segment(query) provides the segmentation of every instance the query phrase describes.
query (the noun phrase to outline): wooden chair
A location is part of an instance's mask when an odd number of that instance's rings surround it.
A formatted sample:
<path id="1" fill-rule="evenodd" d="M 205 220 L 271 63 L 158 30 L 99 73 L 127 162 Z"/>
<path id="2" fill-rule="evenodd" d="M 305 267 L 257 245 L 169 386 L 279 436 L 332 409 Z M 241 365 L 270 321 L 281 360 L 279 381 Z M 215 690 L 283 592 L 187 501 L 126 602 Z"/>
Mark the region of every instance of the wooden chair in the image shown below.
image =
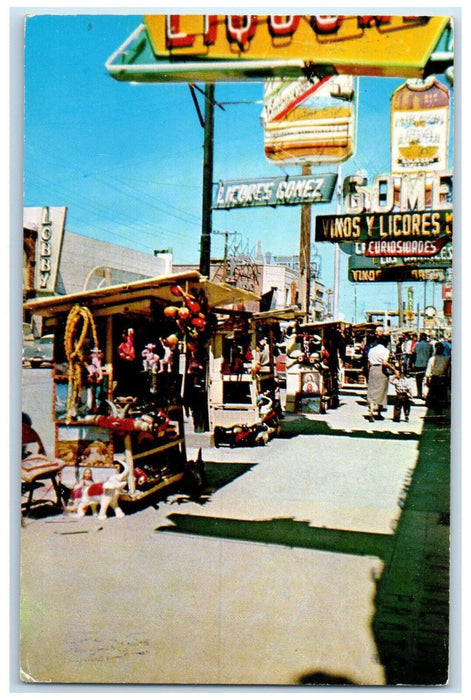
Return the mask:
<path id="1" fill-rule="evenodd" d="M 26 503 L 22 506 L 26 514 L 30 511 L 33 505 L 33 495 L 35 490 L 43 485 L 44 480 L 51 480 L 55 494 L 55 501 L 52 502 L 62 510 L 65 505 L 64 499 L 62 497 L 60 483 L 60 474 L 65 463 L 61 460 L 47 456 L 42 442 L 36 431 L 29 424 L 22 422 L 22 464 L 21 468 L 22 490 L 22 494 L 28 493 L 28 497 Z M 35 450 L 34 454 L 30 452 L 28 446 L 31 446 Z"/>

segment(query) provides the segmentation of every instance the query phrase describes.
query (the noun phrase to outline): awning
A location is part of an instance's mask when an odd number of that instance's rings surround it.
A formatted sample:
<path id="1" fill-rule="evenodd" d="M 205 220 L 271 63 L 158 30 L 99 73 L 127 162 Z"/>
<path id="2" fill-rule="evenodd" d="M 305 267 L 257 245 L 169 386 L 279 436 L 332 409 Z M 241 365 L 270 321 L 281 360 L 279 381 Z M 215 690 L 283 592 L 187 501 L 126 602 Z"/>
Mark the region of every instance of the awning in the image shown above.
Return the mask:
<path id="1" fill-rule="evenodd" d="M 256 312 L 252 314 L 253 321 L 269 322 L 272 321 L 292 321 L 306 316 L 306 314 L 297 307 L 287 307 L 289 308 L 278 309 L 274 309 L 262 312 Z"/>
<path id="2" fill-rule="evenodd" d="M 258 301 L 260 297 L 251 292 L 226 284 L 211 282 L 197 271 L 188 271 L 171 275 L 156 277 L 118 285 L 61 296 L 52 296 L 30 301 L 24 304 L 24 309 L 34 314 L 49 318 L 66 313 L 76 304 L 87 306 L 93 312 L 120 313 L 134 308 L 145 310 L 150 307 L 151 300 L 178 303 L 179 298 L 172 293 L 171 287 L 177 285 L 188 293 L 203 291 L 211 308 L 222 307 L 233 304 L 241 304 L 252 301 Z"/>

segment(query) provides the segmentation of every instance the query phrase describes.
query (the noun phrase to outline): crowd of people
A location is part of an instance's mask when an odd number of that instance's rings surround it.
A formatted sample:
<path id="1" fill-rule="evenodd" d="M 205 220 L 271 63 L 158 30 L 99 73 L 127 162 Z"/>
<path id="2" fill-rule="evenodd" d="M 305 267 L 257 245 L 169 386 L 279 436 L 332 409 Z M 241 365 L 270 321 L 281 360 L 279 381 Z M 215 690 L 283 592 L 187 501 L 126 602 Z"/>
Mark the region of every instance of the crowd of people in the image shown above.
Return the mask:
<path id="1" fill-rule="evenodd" d="M 383 412 L 386 405 L 389 384 L 390 380 L 395 389 L 395 401 L 392 421 L 399 422 L 403 413 L 405 421 L 409 420 L 411 401 L 415 398 L 425 401 L 426 406 L 434 415 L 442 416 L 450 401 L 451 369 L 451 342 L 448 336 L 440 340 L 430 340 L 425 332 L 418 333 L 405 333 L 397 339 L 395 347 L 391 347 L 391 339 L 385 332 L 384 328 L 379 325 L 364 345 L 364 362 L 367 379 L 367 391 L 368 413 L 370 421 L 384 420 Z"/>

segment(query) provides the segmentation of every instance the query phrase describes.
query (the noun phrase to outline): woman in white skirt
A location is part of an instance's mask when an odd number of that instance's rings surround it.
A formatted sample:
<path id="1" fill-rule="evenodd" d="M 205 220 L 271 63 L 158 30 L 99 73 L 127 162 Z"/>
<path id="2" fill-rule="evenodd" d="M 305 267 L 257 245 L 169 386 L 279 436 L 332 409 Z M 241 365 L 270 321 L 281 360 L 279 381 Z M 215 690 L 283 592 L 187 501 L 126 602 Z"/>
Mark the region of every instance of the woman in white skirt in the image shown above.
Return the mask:
<path id="1" fill-rule="evenodd" d="M 368 352 L 368 364 L 369 370 L 368 375 L 367 398 L 368 403 L 370 420 L 384 420 L 381 414 L 383 407 L 387 402 L 387 395 L 389 378 L 383 371 L 384 367 L 388 368 L 393 374 L 397 374 L 397 370 L 389 361 L 389 349 L 388 351 L 389 337 L 383 335 L 378 340 L 377 344 Z"/>

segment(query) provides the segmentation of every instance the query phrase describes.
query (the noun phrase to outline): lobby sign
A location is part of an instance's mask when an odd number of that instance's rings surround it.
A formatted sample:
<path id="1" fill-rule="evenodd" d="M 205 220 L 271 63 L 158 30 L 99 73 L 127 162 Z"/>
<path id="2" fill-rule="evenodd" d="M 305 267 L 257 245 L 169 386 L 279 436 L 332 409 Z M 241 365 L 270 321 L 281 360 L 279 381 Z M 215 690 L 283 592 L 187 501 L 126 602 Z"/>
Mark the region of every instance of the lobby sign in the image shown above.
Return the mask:
<path id="1" fill-rule="evenodd" d="M 34 287 L 37 295 L 54 294 L 56 290 L 56 286 L 60 256 L 64 233 L 67 207 L 28 207 L 24 208 L 23 227 L 37 232 L 36 245 L 35 278 Z"/>
<path id="2" fill-rule="evenodd" d="M 196 58 L 205 63 L 236 60 L 247 63 L 251 61 L 286 62 L 300 60 L 307 65 L 315 66 L 317 71 L 329 65 L 338 73 L 359 75 L 421 77 L 424 68 L 449 22 L 449 18 L 440 16 L 348 15 L 173 15 L 145 15 L 143 19 L 155 57 L 175 60 Z"/>
<path id="3" fill-rule="evenodd" d="M 268 159 L 282 165 L 334 163 L 344 161 L 354 154 L 355 146 L 355 93 L 353 76 L 342 75 L 308 79 L 303 77 L 295 81 L 287 81 L 279 78 L 266 80 L 264 86 L 264 107 L 262 115 L 262 122 L 264 129 L 264 151 Z"/>
<path id="4" fill-rule="evenodd" d="M 282 177 L 253 179 L 229 181 L 222 181 L 213 185 L 213 209 L 229 209 L 259 206 L 271 206 L 325 203 L 331 201 L 338 175 L 334 173 L 312 175 L 302 175 L 295 177 Z"/>

